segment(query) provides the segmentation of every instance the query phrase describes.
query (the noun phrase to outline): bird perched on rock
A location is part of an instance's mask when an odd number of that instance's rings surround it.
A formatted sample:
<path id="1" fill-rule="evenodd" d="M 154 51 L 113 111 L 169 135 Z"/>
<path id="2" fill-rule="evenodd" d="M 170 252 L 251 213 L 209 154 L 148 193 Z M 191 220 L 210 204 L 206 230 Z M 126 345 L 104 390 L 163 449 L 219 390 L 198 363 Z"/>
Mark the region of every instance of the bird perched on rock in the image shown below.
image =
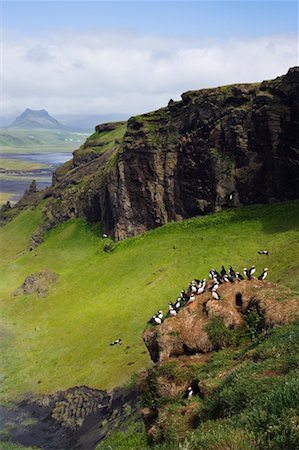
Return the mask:
<path id="1" fill-rule="evenodd" d="M 226 270 L 222 264 L 221 272 L 220 273 L 221 277 L 222 277 L 227 274 Z"/>
<path id="2" fill-rule="evenodd" d="M 256 270 L 254 265 L 249 269 L 249 273 L 250 277 L 252 277 Z"/>
<path id="3" fill-rule="evenodd" d="M 236 279 L 240 280 L 240 281 L 244 280 L 244 277 L 238 272 L 236 272 Z"/>
<path id="4" fill-rule="evenodd" d="M 185 290 L 181 290 L 180 297 L 181 297 L 183 301 L 187 302 L 188 301 L 190 297 L 189 294 L 186 293 Z"/>
<path id="5" fill-rule="evenodd" d="M 262 273 L 258 278 L 258 280 L 264 280 L 267 276 L 269 268 L 268 270 L 268 268 L 264 268 Z"/>
<path id="6" fill-rule="evenodd" d="M 229 273 L 231 277 L 235 278 L 236 276 L 236 274 L 231 265 L 230 266 Z"/>
<path id="7" fill-rule="evenodd" d="M 163 316 L 163 312 L 161 309 L 157 314 L 153 315 L 151 319 L 147 322 L 150 324 L 161 324 L 162 322 Z"/>
<path id="8" fill-rule="evenodd" d="M 213 290 L 212 293 L 212 297 L 216 300 L 220 300 L 221 297 L 219 293 L 215 290 Z"/>
<path id="9" fill-rule="evenodd" d="M 174 305 L 174 308 L 178 311 L 181 306 L 181 298 L 179 297 Z"/>
<path id="10" fill-rule="evenodd" d="M 169 314 L 171 317 L 175 317 L 177 315 L 177 311 L 176 310 L 172 304 L 171 302 L 169 305 Z"/>
<path id="11" fill-rule="evenodd" d="M 195 299 L 195 295 L 193 294 L 192 293 L 187 303 L 187 305 L 188 305 L 194 301 Z"/>

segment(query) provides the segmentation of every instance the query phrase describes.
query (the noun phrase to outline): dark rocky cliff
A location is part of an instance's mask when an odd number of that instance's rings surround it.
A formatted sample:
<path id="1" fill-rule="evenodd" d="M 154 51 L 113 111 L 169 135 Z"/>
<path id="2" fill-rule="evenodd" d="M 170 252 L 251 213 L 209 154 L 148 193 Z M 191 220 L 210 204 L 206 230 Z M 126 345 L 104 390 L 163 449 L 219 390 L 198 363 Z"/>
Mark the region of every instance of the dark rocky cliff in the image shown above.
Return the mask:
<path id="1" fill-rule="evenodd" d="M 102 222 L 104 231 L 120 239 L 140 233 L 168 222 L 213 212 L 226 207 L 286 200 L 299 197 L 299 67 L 289 69 L 287 74 L 274 80 L 255 84 L 240 84 L 184 93 L 180 102 L 169 101 L 168 106 L 157 111 L 132 118 L 126 123 L 107 124 L 96 127 L 96 131 L 74 155 L 74 159 L 58 169 L 53 178 L 53 186 L 47 193 L 49 199 L 45 217 L 45 225 L 42 231 L 71 217 L 85 217 L 89 220 Z"/>
<path id="2" fill-rule="evenodd" d="M 284 76 L 275 80 L 258 84 L 237 85 L 184 93 L 180 102 L 169 102 L 168 107 L 152 113 L 130 119 L 123 142 L 116 174 L 112 182 L 108 183 L 109 200 L 113 220 L 104 220 L 106 227 L 120 239 L 172 221 L 212 212 L 223 207 L 243 204 L 262 203 L 295 198 L 299 196 L 299 128 L 298 124 L 299 110 L 299 68 L 293 68 Z"/>

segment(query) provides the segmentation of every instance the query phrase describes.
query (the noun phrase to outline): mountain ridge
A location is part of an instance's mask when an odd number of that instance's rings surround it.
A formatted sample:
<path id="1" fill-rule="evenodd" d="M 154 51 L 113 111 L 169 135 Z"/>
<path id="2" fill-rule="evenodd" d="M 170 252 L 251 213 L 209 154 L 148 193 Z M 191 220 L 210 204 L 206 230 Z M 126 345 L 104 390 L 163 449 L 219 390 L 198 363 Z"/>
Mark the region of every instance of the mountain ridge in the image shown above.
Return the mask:
<path id="1" fill-rule="evenodd" d="M 61 129 L 66 130 L 67 128 L 50 115 L 45 109 L 37 110 L 33 110 L 27 107 L 7 128 L 36 128 L 57 129 Z"/>

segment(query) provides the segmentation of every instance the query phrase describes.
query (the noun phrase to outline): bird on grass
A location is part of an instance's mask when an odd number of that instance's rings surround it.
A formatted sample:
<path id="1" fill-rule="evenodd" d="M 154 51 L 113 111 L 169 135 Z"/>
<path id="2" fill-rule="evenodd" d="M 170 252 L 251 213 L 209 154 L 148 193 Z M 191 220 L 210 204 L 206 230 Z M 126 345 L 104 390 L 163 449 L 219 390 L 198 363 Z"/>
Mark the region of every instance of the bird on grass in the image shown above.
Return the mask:
<path id="1" fill-rule="evenodd" d="M 121 345 L 122 345 L 122 341 L 120 337 L 119 339 L 117 339 L 110 343 L 111 346 L 118 345 L 116 344 Z"/>
<path id="2" fill-rule="evenodd" d="M 263 251 L 258 251 L 258 254 L 265 255 L 269 255 L 269 251 L 267 250 L 261 250 Z"/>
<path id="3" fill-rule="evenodd" d="M 183 399 L 188 399 L 192 397 L 194 393 L 193 390 L 191 386 L 189 386 L 183 395 Z"/>

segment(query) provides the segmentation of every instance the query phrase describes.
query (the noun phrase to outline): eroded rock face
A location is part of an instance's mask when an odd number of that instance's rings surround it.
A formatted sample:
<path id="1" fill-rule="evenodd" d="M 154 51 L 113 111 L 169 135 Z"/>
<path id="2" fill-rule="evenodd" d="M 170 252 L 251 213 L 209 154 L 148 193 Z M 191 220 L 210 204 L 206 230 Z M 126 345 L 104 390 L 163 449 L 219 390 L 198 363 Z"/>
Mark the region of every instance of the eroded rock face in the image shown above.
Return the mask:
<path id="1" fill-rule="evenodd" d="M 148 327 L 144 332 L 143 338 L 151 357 L 154 362 L 163 361 L 175 356 L 207 353 L 215 349 L 215 345 L 209 338 L 206 327 L 212 318 L 221 318 L 226 328 L 239 328 L 245 325 L 244 315 L 252 306 L 265 318 L 265 325 L 269 327 L 290 322 L 298 315 L 298 298 L 288 290 L 270 282 L 254 280 L 249 281 L 245 280 L 231 284 L 224 284 L 219 287 L 218 291 L 221 297 L 219 301 L 213 299 L 209 291 L 196 297 L 195 301 L 189 305 L 181 309 L 176 317 L 168 318 L 161 325 Z"/>
<path id="2" fill-rule="evenodd" d="M 255 85 L 246 84 L 184 93 L 181 102 L 170 102 L 167 108 L 130 119 L 122 147 L 116 180 L 117 188 L 112 191 L 107 185 L 114 217 L 113 230 L 118 240 L 161 225 L 171 221 L 209 213 L 227 206 L 232 206 L 271 202 L 277 200 L 295 199 L 299 196 L 297 176 L 299 170 L 298 123 L 296 119 L 299 113 L 299 68 L 293 68 L 286 75 L 275 80 Z"/>

